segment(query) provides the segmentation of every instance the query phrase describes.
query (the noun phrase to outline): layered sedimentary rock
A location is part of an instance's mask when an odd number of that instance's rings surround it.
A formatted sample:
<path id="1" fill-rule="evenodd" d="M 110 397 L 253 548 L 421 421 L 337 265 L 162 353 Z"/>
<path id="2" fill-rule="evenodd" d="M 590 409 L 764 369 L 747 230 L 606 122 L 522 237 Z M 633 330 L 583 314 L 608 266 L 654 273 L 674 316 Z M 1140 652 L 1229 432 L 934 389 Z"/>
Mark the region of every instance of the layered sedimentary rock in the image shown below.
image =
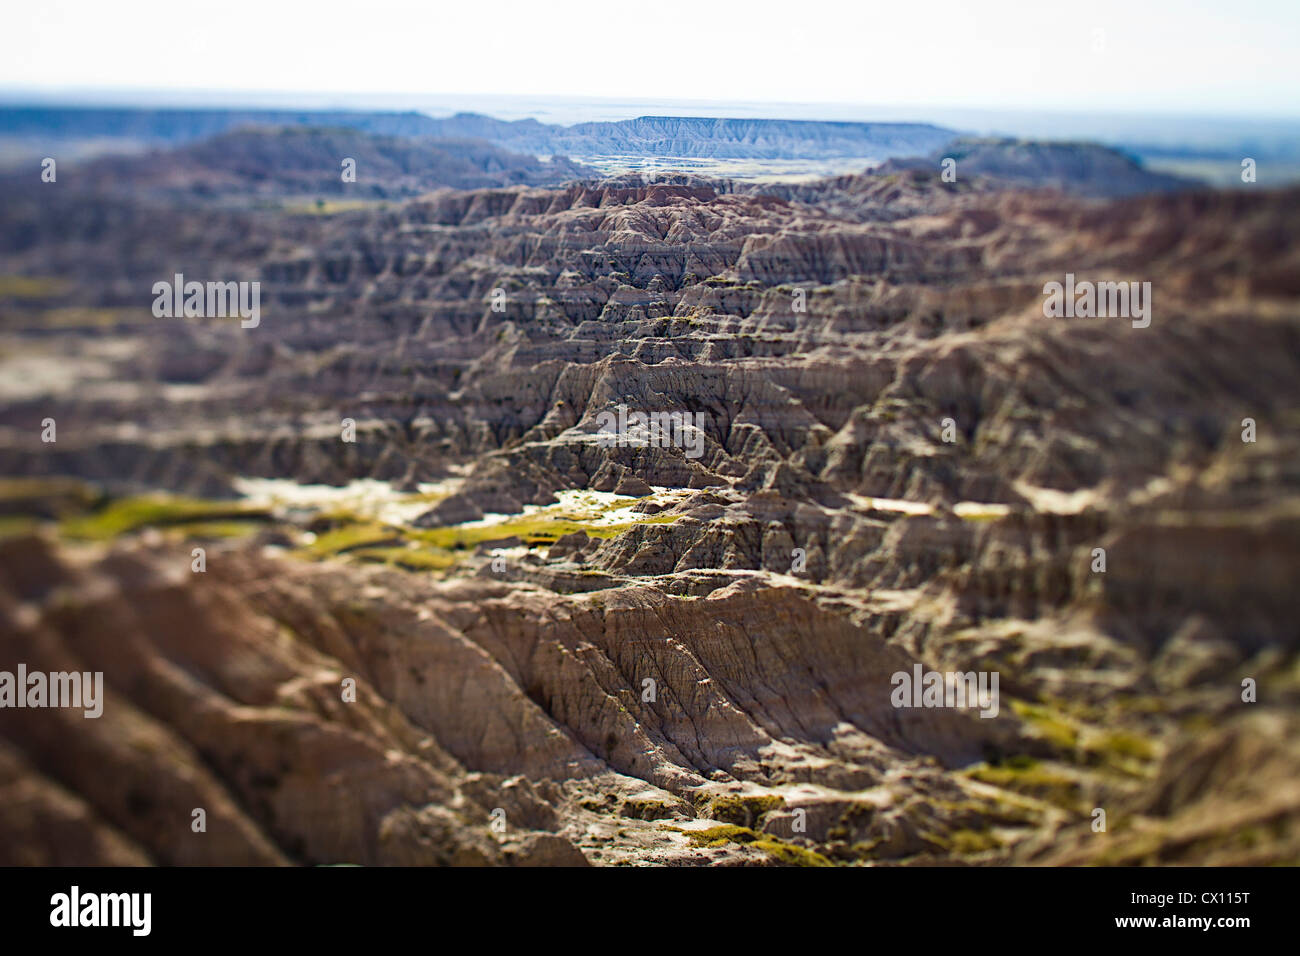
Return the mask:
<path id="1" fill-rule="evenodd" d="M 934 168 L 769 190 L 689 177 L 455 192 L 327 216 L 232 208 L 181 210 L 127 197 L 27 191 L 5 202 L 3 244 L 0 472 L 8 475 L 0 582 L 4 667 L 102 670 L 109 693 L 99 722 L 56 711 L 0 712 L 0 784 L 15 795 L 0 820 L 14 862 L 499 863 L 1294 862 L 1296 659 L 1300 314 L 1295 191 L 1175 194 L 1097 203 L 973 178 L 945 184 Z M 179 271 L 198 281 L 259 280 L 261 321 L 153 318 L 151 286 Z M 893 676 L 915 669 L 999 674 L 999 708 L 896 707 Z M 1047 318 L 1044 283 L 1150 282 L 1149 317 Z M 390 510 L 352 513 L 318 490 L 308 503 L 254 504 L 247 481 L 388 482 Z M 666 431 L 601 432 L 618 409 L 679 416 Z M 141 498 L 161 491 L 204 499 L 182 505 Z M 189 829 L 198 806 L 208 809 L 207 834 Z M 41 442 L 44 419 L 57 421 L 57 442 Z"/>

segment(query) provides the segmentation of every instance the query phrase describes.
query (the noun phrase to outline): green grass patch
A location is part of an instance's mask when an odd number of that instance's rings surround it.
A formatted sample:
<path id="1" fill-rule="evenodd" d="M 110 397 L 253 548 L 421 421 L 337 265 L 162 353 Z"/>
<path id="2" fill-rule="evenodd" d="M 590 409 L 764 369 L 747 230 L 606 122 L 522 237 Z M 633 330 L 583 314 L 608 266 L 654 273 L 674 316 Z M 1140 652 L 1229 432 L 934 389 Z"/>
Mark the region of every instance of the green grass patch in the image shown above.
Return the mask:
<path id="1" fill-rule="evenodd" d="M 1021 701 L 1013 700 L 1011 704 L 1012 710 L 1033 729 L 1036 734 L 1048 741 L 1059 750 L 1072 754 L 1079 742 L 1079 732 L 1076 725 L 1059 714 L 1046 707 Z"/>
<path id="2" fill-rule="evenodd" d="M 647 820 L 670 818 L 677 814 L 681 808 L 679 804 L 656 798 L 650 797 L 645 798 L 631 797 L 623 801 L 619 809 L 620 816 L 636 819 Z"/>
<path id="3" fill-rule="evenodd" d="M 99 329 L 112 328 L 134 319 L 139 320 L 139 313 L 133 314 L 126 310 L 102 308 L 76 307 L 64 307 L 44 310 L 40 315 L 39 321 L 41 326 L 47 328 L 74 329 Z"/>
<path id="4" fill-rule="evenodd" d="M 708 805 L 708 815 L 712 818 L 729 824 L 741 826 L 752 826 L 763 814 L 784 808 L 785 803 L 782 797 L 774 795 L 724 795 L 713 798 Z"/>
<path id="5" fill-rule="evenodd" d="M 318 199 L 312 202 L 287 203 L 284 207 L 285 211 L 292 214 L 302 214 L 326 216 L 362 209 L 370 208 L 376 205 L 381 200 L 330 200 Z"/>
<path id="6" fill-rule="evenodd" d="M 768 856 L 785 865 L 798 866 L 815 866 L 820 867 L 833 865 L 827 858 L 818 853 L 765 834 L 758 833 L 748 827 L 729 824 L 696 831 L 683 831 L 677 828 L 669 828 L 686 834 L 695 844 L 712 848 L 724 847 L 728 844 L 750 845 L 765 852 Z"/>
<path id="7" fill-rule="evenodd" d="M 1157 757 L 1156 747 L 1148 740 L 1130 732 L 1117 730 L 1100 733 L 1086 740 L 1083 746 L 1084 761 L 1090 766 L 1097 766 L 1132 776 L 1145 776 L 1149 766 Z"/>
<path id="8" fill-rule="evenodd" d="M 265 527 L 265 522 L 255 521 L 227 520 L 223 521 L 203 521 L 182 524 L 178 527 L 186 536 L 198 539 L 228 539 L 244 537 L 254 534 Z"/>
<path id="9" fill-rule="evenodd" d="M 17 515 L 46 518 L 62 518 L 88 511 L 103 500 L 102 495 L 91 486 L 75 479 L 55 477 L 0 479 L 0 515 Z"/>
<path id="10" fill-rule="evenodd" d="M 394 547 L 364 547 L 351 553 L 357 558 L 364 561 L 399 567 L 412 571 L 437 571 L 446 570 L 455 566 L 459 563 L 456 557 L 447 551 L 392 546 Z"/>
<path id="11" fill-rule="evenodd" d="M 948 834 L 946 841 L 950 852 L 957 855 L 976 855 L 1000 848 L 1003 842 L 994 834 L 985 830 L 961 829 Z"/>
<path id="12" fill-rule="evenodd" d="M 366 548 L 389 547 L 400 545 L 402 539 L 399 531 L 377 522 L 356 522 L 346 524 L 318 534 L 317 538 L 306 548 L 306 552 L 313 557 L 322 558 Z"/>
<path id="13" fill-rule="evenodd" d="M 239 522 L 268 520 L 270 514 L 264 510 L 243 507 L 226 503 L 166 496 L 147 496 L 115 500 L 95 512 L 65 519 L 60 524 L 60 532 L 68 538 L 103 541 L 146 527 L 163 527 L 233 521 Z"/>
<path id="14" fill-rule="evenodd" d="M 1039 799 L 1076 812 L 1082 791 L 1079 781 L 1042 765 L 1031 758 L 1021 756 L 1013 758 L 1000 766 L 980 766 L 968 772 L 971 778 L 987 784 Z"/>
<path id="15" fill-rule="evenodd" d="M 64 293 L 70 285 L 66 279 L 56 277 L 0 275 L 0 298 L 10 298 L 34 300 L 53 298 Z"/>
<path id="16" fill-rule="evenodd" d="M 1141 760 L 1153 760 L 1156 755 L 1155 747 L 1147 740 L 1134 734 L 1122 731 L 1113 731 L 1104 735 L 1101 743 L 1104 748 L 1123 757 L 1129 757 Z"/>
<path id="17" fill-rule="evenodd" d="M 785 865 L 807 867 L 828 867 L 833 866 L 830 860 L 816 852 L 796 845 L 773 839 L 762 839 L 753 842 L 753 846 L 766 852 L 769 856 Z"/>
<path id="18" fill-rule="evenodd" d="M 749 827 L 726 824 L 706 829 L 694 831 L 677 831 L 684 832 L 695 844 L 713 847 L 719 847 L 729 843 L 751 843 L 759 839 L 759 835 Z"/>
<path id="19" fill-rule="evenodd" d="M 484 542 L 513 537 L 517 537 L 527 545 L 550 545 L 565 535 L 581 531 L 594 538 L 605 539 L 613 538 L 641 524 L 665 524 L 676 520 L 674 516 L 654 515 L 632 522 L 603 526 L 599 526 L 577 518 L 548 516 L 543 517 L 527 516 L 488 526 L 456 526 L 422 530 L 417 529 L 406 532 L 413 539 L 447 551 L 473 549 Z"/>

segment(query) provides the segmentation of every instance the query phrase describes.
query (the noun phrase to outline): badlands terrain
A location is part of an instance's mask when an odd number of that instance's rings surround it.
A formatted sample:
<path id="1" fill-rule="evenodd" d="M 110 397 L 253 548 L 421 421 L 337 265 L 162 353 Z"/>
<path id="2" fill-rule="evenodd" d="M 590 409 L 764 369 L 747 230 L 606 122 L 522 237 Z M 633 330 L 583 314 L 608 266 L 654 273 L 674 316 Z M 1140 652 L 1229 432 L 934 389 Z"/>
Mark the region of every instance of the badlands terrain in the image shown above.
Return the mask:
<path id="1" fill-rule="evenodd" d="M 570 160 L 536 161 L 537 144 L 442 142 L 437 179 L 396 129 L 333 126 L 287 134 L 221 127 L 182 143 L 5 179 L 0 215 L 0 669 L 103 671 L 103 717 L 56 709 L 0 711 L 0 864 L 992 865 L 1300 863 L 1300 189 L 1197 189 L 1097 147 L 966 141 L 957 153 L 927 133 L 879 170 L 775 186 L 682 174 L 600 176 Z M 259 281 L 261 319 L 154 317 L 152 286 L 179 273 L 198 281 Z M 1045 318 L 1043 285 L 1066 278 L 1151 282 L 1151 318 Z M 998 710 L 894 707 L 891 675 L 914 669 L 997 673 Z M 690 416 L 671 440 L 641 427 L 601 438 L 601 415 L 620 409 Z M 623 130 L 632 151 L 679 130 L 645 122 Z M 340 139 L 362 156 L 355 185 L 339 182 Z M 941 179 L 941 157 L 959 155 L 956 182 Z"/>

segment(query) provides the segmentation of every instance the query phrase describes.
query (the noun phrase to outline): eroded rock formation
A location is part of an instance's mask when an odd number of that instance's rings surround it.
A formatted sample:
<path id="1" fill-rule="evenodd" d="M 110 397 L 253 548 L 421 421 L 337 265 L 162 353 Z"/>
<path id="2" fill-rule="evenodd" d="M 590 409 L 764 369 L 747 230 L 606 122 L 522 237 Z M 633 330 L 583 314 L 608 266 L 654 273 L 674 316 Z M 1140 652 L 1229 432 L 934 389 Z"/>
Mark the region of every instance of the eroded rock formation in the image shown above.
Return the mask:
<path id="1" fill-rule="evenodd" d="M 971 178 L 944 184 L 935 168 L 770 190 L 686 176 L 457 192 L 324 216 L 214 206 L 185 211 L 145 200 L 24 192 L 4 203 L 2 325 L 0 471 L 8 475 L 0 565 L 1 667 L 103 671 L 108 690 L 102 719 L 54 710 L 0 712 L 0 862 L 331 863 L 1296 862 L 1297 569 L 1300 192 L 1183 193 L 1098 203 Z M 151 284 L 178 271 L 197 280 L 260 280 L 262 321 L 153 318 Z M 1045 318 L 1043 285 L 1066 278 L 1152 283 L 1151 320 Z M 893 706 L 891 676 L 924 669 L 1000 674 L 999 712 Z M 364 515 L 322 502 L 252 507 L 247 480 L 391 483 L 394 510 Z M 698 430 L 601 437 L 600 415 L 619 408 L 690 416 Z M 163 491 L 205 499 L 182 507 L 139 497 Z M 192 808 L 207 808 L 207 833 L 190 831 Z M 57 443 L 41 442 L 43 419 L 57 420 Z"/>

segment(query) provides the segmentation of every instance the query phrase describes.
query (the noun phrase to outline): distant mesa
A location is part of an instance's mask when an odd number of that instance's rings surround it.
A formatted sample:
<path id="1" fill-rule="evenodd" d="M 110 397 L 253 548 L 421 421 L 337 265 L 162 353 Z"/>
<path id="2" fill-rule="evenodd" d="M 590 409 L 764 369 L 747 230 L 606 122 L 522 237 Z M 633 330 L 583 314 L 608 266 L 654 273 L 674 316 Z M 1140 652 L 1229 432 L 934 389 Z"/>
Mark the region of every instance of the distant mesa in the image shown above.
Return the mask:
<path id="1" fill-rule="evenodd" d="M 248 127 L 309 127 L 348 129 L 381 136 L 482 140 L 504 149 L 536 155 L 600 155 L 631 154 L 693 158 L 777 159 L 868 157 L 879 159 L 928 153 L 952 139 L 955 131 L 921 123 L 877 123 L 650 116 L 615 122 L 594 122 L 565 127 L 531 120 L 505 121 L 470 112 L 439 119 L 415 112 L 131 109 L 13 107 L 0 109 L 0 138 L 126 139 L 157 145 L 189 142 Z"/>
<path id="2" fill-rule="evenodd" d="M 357 199 L 398 199 L 416 196 L 441 188 L 476 189 L 516 185 L 545 186 L 595 176 L 597 171 L 559 156 L 543 160 L 531 155 L 509 151 L 479 139 L 417 139 L 366 133 L 347 128 L 290 127 L 278 129 L 251 126 L 173 148 L 156 148 L 142 155 L 105 156 L 89 161 L 77 180 L 90 188 L 110 189 L 127 184 L 146 193 L 207 198 L 233 196 L 265 198 L 313 195 Z M 342 156 L 355 160 L 356 181 L 346 183 L 339 174 Z"/>
<path id="3" fill-rule="evenodd" d="M 877 174 L 886 175 L 906 170 L 934 170 L 937 175 L 945 158 L 955 159 L 958 178 L 983 177 L 1011 186 L 1037 188 L 1054 188 L 1080 196 L 1115 198 L 1131 195 L 1176 191 L 1204 185 L 1195 180 L 1147 169 L 1135 158 L 1119 150 L 1093 143 L 1032 141 L 1010 138 L 983 138 L 968 137 L 957 139 L 924 158 L 897 158 L 889 160 L 873 171 Z"/>

